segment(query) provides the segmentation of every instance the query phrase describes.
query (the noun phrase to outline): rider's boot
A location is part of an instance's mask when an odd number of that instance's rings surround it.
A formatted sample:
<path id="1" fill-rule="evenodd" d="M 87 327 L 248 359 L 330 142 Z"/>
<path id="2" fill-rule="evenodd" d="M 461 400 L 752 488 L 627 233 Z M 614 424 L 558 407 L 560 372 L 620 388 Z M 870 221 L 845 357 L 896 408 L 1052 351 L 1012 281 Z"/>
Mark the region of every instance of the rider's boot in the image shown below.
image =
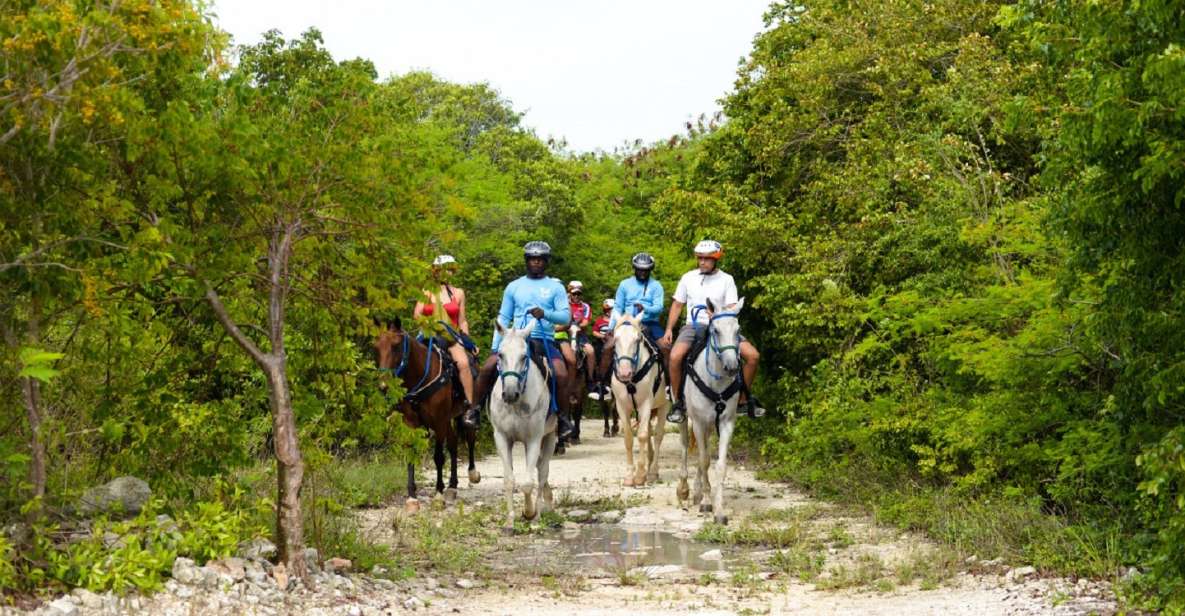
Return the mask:
<path id="1" fill-rule="evenodd" d="M 681 394 L 676 401 L 672 405 L 671 409 L 666 418 L 667 422 L 677 424 L 685 421 L 685 403 Z"/>
<path id="2" fill-rule="evenodd" d="M 475 402 L 469 405 L 461 420 L 463 426 L 470 429 L 476 429 L 480 423 L 480 413 L 482 405 L 490 393 L 497 370 L 497 354 L 492 354 L 480 370 L 475 385 Z"/>
<path id="3" fill-rule="evenodd" d="M 559 439 L 566 440 L 572 434 L 574 427 L 569 415 L 569 412 L 565 410 L 560 410 L 557 414 L 557 435 Z"/>
<path id="4" fill-rule="evenodd" d="M 766 412 L 766 409 L 762 407 L 755 397 L 750 395 L 746 401 L 742 403 L 746 411 L 747 416 L 750 418 L 756 418 L 764 416 Z"/>

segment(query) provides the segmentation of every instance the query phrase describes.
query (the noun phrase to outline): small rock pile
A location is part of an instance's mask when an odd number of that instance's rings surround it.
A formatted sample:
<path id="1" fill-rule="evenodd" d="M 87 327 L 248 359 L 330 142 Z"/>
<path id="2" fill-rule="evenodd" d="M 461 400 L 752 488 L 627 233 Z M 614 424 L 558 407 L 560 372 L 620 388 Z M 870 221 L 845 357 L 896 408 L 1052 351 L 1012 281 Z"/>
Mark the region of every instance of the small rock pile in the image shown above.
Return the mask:
<path id="1" fill-rule="evenodd" d="M 268 560 L 277 550 L 271 542 L 258 539 L 241 547 L 238 556 L 216 560 L 200 566 L 188 558 L 178 557 L 173 564 L 171 578 L 165 582 L 163 590 L 150 596 L 101 594 L 79 589 L 50 601 L 30 613 L 39 616 L 74 616 L 142 614 L 178 615 L 248 614 L 265 616 L 294 613 L 330 616 L 363 616 L 397 614 L 430 608 L 432 612 L 452 612 L 449 602 L 468 589 L 479 587 L 481 583 L 468 579 L 454 580 L 455 589 L 446 588 L 433 578 L 395 582 L 380 576 L 387 573 L 380 569 L 373 575 L 351 574 L 352 563 L 348 559 L 330 558 L 320 568 L 317 550 L 307 549 L 305 556 L 310 568 L 311 587 Z M 30 612 L 0 606 L 0 616 L 28 616 Z"/>

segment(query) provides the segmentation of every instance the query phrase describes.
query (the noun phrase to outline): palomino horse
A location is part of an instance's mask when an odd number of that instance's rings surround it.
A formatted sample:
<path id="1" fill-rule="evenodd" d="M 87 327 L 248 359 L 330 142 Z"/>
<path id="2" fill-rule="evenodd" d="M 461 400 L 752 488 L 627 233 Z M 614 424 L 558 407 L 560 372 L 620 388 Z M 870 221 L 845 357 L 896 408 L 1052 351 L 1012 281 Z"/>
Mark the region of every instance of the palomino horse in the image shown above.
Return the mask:
<path id="1" fill-rule="evenodd" d="M 498 379 L 493 386 L 490 398 L 490 422 L 494 430 L 494 440 L 504 468 L 503 480 L 507 511 L 506 532 L 513 532 L 515 480 L 512 456 L 514 443 L 523 443 L 525 451 L 527 480 L 519 484 L 525 499 L 523 517 L 528 520 L 552 508 L 552 493 L 548 480 L 549 464 L 557 441 L 556 418 L 549 415 L 551 395 L 547 374 L 531 359 L 529 351 L 529 336 L 533 326 L 521 329 L 505 328 L 498 322 L 496 326 L 502 337 L 499 353 Z M 540 503 L 538 511 L 535 504 L 536 490 Z M 538 480 L 537 484 L 530 478 L 536 473 Z"/>
<path id="2" fill-rule="evenodd" d="M 709 318 L 706 347 L 694 357 L 685 373 L 688 380 L 683 389 L 687 408 L 687 420 L 679 426 L 682 444 L 682 468 L 677 493 L 680 502 L 688 499 L 688 458 L 690 446 L 689 425 L 697 444 L 698 460 L 693 503 L 699 503 L 700 512 L 715 512 L 715 522 L 726 525 L 728 520 L 723 507 L 724 483 L 726 479 L 728 446 L 735 426 L 739 393 L 745 387 L 740 376 L 741 365 L 739 356 L 740 328 L 738 317 L 744 303 L 743 297 L 738 303 L 719 313 L 711 302 L 707 307 Z M 716 466 L 716 483 L 713 488 L 709 478 L 710 451 L 707 445 L 714 426 L 718 435 L 718 448 Z"/>
<path id="3" fill-rule="evenodd" d="M 658 458 L 665 430 L 665 409 L 669 403 L 665 394 L 666 376 L 662 369 L 662 358 L 657 348 L 648 342 L 642 333 L 640 319 L 635 316 L 622 315 L 614 328 L 613 369 L 612 390 L 624 437 L 627 465 L 627 477 L 623 483 L 627 486 L 641 486 L 658 479 Z M 636 466 L 633 455 L 633 428 L 630 417 L 634 411 L 638 415 L 637 432 L 639 455 Z"/>
<path id="4" fill-rule="evenodd" d="M 386 325 L 375 343 L 380 371 L 399 378 L 406 393 L 399 403 L 399 409 L 405 422 L 411 427 L 428 429 L 432 435 L 437 476 L 436 491 L 449 499 L 455 498 L 457 485 L 458 434 L 463 435 L 467 444 L 469 459 L 468 473 L 471 485 L 480 482 L 481 477 L 475 466 L 476 431 L 463 427 L 458 418 L 464 410 L 462 397 L 455 395 L 455 384 L 445 362 L 446 353 L 430 341 L 431 350 L 402 329 L 400 320 L 396 319 L 395 323 Z M 407 469 L 408 498 L 416 497 L 415 465 L 409 461 Z M 450 476 L 447 492 L 443 481 L 444 449 L 446 443 L 450 460 Z"/>

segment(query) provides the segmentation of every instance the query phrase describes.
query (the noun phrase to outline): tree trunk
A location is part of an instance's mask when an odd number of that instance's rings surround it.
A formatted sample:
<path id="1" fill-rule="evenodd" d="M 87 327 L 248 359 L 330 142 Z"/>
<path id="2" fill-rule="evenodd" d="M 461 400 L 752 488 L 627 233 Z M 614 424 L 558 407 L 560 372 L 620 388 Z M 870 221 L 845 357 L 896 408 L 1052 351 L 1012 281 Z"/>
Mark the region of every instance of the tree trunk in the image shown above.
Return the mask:
<path id="1" fill-rule="evenodd" d="M 268 377 L 273 423 L 274 453 L 276 458 L 278 487 L 277 504 L 276 544 L 279 552 L 278 557 L 292 574 L 306 577 L 307 570 L 304 555 L 302 508 L 300 498 L 303 476 L 303 463 L 286 374 L 286 358 L 270 354 L 271 365 L 268 370 Z"/>
<path id="2" fill-rule="evenodd" d="M 270 284 L 268 315 L 268 336 L 271 348 L 266 354 L 234 323 L 213 286 L 206 282 L 206 297 L 220 322 L 232 337 L 267 375 L 273 423 L 274 451 L 277 463 L 277 512 L 275 542 L 278 548 L 278 557 L 290 574 L 301 577 L 307 586 L 313 585 L 304 560 L 303 523 L 300 495 L 303 478 L 303 463 L 291 400 L 291 393 L 286 373 L 286 354 L 284 348 L 284 321 L 288 283 L 288 264 L 297 225 L 278 225 L 269 247 L 268 259 Z"/>
<path id="3" fill-rule="evenodd" d="M 24 404 L 26 408 L 30 431 L 30 481 L 32 485 L 34 498 L 44 498 L 46 487 L 46 457 L 45 446 L 41 439 L 41 432 L 42 416 L 40 410 L 40 398 L 39 383 L 36 379 L 29 377 L 21 378 Z"/>

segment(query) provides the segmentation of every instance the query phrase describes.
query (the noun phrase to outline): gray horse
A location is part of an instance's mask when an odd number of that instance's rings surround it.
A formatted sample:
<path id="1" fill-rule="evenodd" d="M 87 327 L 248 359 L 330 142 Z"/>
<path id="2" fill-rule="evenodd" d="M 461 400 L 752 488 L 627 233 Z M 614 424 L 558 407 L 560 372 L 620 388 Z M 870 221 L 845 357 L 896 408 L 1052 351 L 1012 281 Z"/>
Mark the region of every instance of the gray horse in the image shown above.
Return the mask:
<path id="1" fill-rule="evenodd" d="M 524 444 L 527 473 L 527 480 L 519 484 L 525 499 L 523 517 L 528 520 L 552 508 L 552 495 L 548 480 L 549 463 L 556 444 L 556 418 L 548 414 L 551 394 L 546 375 L 529 357 L 529 337 L 532 326 L 521 329 L 508 329 L 495 324 L 502 337 L 499 353 L 499 376 L 492 389 L 490 407 L 490 422 L 493 427 L 495 443 L 504 468 L 504 491 L 507 508 L 506 532 L 513 532 L 515 479 L 512 457 L 514 443 Z M 535 500 L 536 496 L 542 504 L 537 511 Z M 532 481 L 532 474 L 537 471 L 538 482 Z"/>
<path id="2" fill-rule="evenodd" d="M 740 328 L 738 316 L 744 305 L 744 297 L 738 302 L 718 313 L 716 306 L 709 304 L 708 346 L 699 355 L 691 368 L 707 388 L 716 394 L 711 397 L 692 382 L 686 383 L 683 389 L 687 408 L 687 421 L 680 424 L 681 441 L 683 446 L 681 475 L 676 494 L 681 502 L 688 498 L 688 457 L 691 444 L 689 431 L 693 432 L 698 456 L 693 503 L 699 503 L 700 511 L 705 513 L 714 511 L 716 523 L 726 524 L 728 519 L 723 506 L 723 486 L 726 479 L 728 446 L 736 424 L 739 387 L 739 373 L 741 366 L 739 354 Z M 716 485 L 712 485 L 709 476 L 710 451 L 707 446 L 714 427 L 718 435 L 716 470 Z"/>

